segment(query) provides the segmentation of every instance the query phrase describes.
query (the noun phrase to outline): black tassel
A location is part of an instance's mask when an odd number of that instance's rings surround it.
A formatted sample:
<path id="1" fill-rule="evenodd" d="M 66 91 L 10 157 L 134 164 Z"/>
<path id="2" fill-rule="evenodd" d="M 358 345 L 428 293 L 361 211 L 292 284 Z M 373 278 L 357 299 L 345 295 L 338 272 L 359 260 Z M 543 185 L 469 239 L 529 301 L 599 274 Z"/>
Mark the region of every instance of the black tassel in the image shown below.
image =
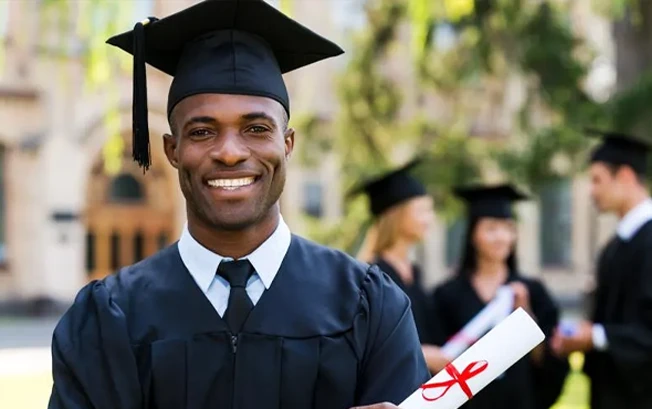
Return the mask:
<path id="1" fill-rule="evenodd" d="M 133 159 L 142 167 L 144 172 L 148 170 L 151 164 L 149 133 L 148 118 L 147 87 L 145 53 L 145 25 L 158 20 L 154 17 L 149 17 L 147 20 L 137 23 L 133 30 L 133 91 L 132 114 L 132 151 Z"/>

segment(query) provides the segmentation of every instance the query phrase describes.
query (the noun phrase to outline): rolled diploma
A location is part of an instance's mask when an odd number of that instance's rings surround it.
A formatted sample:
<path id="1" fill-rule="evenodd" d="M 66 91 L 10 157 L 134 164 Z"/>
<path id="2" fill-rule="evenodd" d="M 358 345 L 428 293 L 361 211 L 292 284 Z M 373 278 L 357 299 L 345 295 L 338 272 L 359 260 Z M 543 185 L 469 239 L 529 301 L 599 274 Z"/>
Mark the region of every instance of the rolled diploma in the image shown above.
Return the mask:
<path id="1" fill-rule="evenodd" d="M 508 286 L 502 286 L 498 290 L 494 299 L 473 318 L 456 334 L 442 347 L 442 352 L 452 359 L 456 358 L 460 355 L 483 335 L 508 316 L 513 309 L 514 295 L 513 290 Z"/>
<path id="2" fill-rule="evenodd" d="M 527 354 L 546 338 L 536 322 L 520 307 L 511 314 L 449 365 L 402 402 L 399 407 L 405 409 L 457 409 L 467 401 Z"/>

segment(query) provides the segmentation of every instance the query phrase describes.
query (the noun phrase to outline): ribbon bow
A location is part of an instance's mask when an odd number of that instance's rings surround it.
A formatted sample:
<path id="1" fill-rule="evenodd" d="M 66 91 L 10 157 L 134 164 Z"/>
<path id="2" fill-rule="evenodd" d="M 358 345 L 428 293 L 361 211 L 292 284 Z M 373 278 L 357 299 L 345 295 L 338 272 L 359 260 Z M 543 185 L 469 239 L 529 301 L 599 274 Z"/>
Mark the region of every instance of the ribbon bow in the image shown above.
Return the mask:
<path id="1" fill-rule="evenodd" d="M 473 393 L 467 383 L 468 380 L 485 371 L 488 366 L 488 362 L 483 360 L 484 361 L 475 361 L 469 364 L 461 373 L 450 363 L 445 367 L 446 372 L 453 378 L 447 381 L 425 384 L 421 386 L 423 399 L 427 401 L 435 401 L 443 397 L 454 385 L 459 384 L 461 389 L 470 400 L 473 396 Z M 427 389 L 446 388 L 437 397 L 429 397 L 425 394 Z"/>

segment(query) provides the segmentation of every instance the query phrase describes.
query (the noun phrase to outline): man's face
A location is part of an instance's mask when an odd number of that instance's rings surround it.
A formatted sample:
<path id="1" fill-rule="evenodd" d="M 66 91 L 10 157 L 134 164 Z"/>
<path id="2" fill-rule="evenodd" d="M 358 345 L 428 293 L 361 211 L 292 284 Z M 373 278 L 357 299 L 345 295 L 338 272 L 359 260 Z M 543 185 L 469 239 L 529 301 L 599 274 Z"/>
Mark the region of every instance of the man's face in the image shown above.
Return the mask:
<path id="1" fill-rule="evenodd" d="M 618 172 L 614 173 L 608 166 L 601 162 L 597 162 L 590 165 L 591 189 L 591 196 L 597 209 L 601 212 L 612 212 L 618 209 L 622 200 L 623 194 L 623 186 L 618 177 Z"/>
<path id="2" fill-rule="evenodd" d="M 194 221 L 215 229 L 237 231 L 256 224 L 272 214 L 272 209 L 283 191 L 286 175 L 286 162 L 293 148 L 294 130 L 285 130 L 286 120 L 284 108 L 277 102 L 268 98 L 251 96 L 216 94 L 200 94 L 183 99 L 172 111 L 173 136 L 164 136 L 165 151 L 169 161 L 178 171 L 180 185 L 186 200 L 189 222 Z"/>

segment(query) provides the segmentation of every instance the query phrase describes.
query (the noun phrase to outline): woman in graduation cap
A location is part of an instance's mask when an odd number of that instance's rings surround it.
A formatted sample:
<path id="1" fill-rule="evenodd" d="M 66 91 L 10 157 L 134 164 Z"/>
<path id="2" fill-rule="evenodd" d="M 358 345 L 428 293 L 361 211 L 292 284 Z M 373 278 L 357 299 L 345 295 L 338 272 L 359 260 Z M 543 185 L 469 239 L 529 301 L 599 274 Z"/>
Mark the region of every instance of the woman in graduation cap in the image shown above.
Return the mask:
<path id="1" fill-rule="evenodd" d="M 187 222 L 179 241 L 150 257 L 82 288 L 54 331 L 52 346 L 53 387 L 49 409 L 200 409 L 217 408 L 258 409 L 347 409 L 354 407 L 388 408 L 400 403 L 429 378 L 406 295 L 376 267 L 359 262 L 344 253 L 293 235 L 281 216 L 279 203 L 296 134 L 288 125 L 291 103 L 281 74 L 342 53 L 342 49 L 260 0 L 206 0 L 165 18 L 137 24 L 134 30 L 111 38 L 108 42 L 134 55 L 134 159 L 146 169 L 150 165 L 145 80 L 145 62 L 174 77 L 169 91 L 167 112 L 171 133 L 163 136 L 166 159 L 178 173 L 179 187 L 185 198 Z"/>
<path id="2" fill-rule="evenodd" d="M 441 332 L 436 335 L 436 344 L 442 345 L 457 333 L 495 297 L 500 286 L 510 285 L 514 293 L 514 308 L 521 307 L 534 317 L 546 335 L 551 335 L 559 320 L 559 310 L 542 284 L 537 280 L 523 277 L 519 272 L 516 260 L 516 223 L 512 208 L 513 202 L 527 198 L 510 185 L 494 186 L 475 186 L 456 189 L 455 193 L 467 203 L 467 220 L 468 224 L 462 256 L 455 276 L 438 286 L 435 290 L 432 299 L 439 313 Z M 568 368 L 566 361 L 553 357 L 547 344 L 542 344 L 530 354 L 517 363 L 462 407 L 472 409 L 547 409 L 555 402 L 561 390 Z"/>
<path id="3" fill-rule="evenodd" d="M 434 219 L 433 200 L 422 183 L 409 173 L 421 161 L 421 157 L 411 161 L 406 165 L 364 182 L 350 193 L 355 194 L 363 192 L 368 196 L 370 211 L 374 218 L 374 223 L 368 231 L 357 257 L 361 260 L 378 265 L 410 298 L 411 306 L 425 358 L 429 368 L 433 373 L 438 372 L 450 361 L 433 343 L 433 327 L 437 325 L 436 313 L 430 307 L 429 300 L 423 285 L 421 268 L 410 260 L 410 251 L 414 245 L 423 240 Z"/>

